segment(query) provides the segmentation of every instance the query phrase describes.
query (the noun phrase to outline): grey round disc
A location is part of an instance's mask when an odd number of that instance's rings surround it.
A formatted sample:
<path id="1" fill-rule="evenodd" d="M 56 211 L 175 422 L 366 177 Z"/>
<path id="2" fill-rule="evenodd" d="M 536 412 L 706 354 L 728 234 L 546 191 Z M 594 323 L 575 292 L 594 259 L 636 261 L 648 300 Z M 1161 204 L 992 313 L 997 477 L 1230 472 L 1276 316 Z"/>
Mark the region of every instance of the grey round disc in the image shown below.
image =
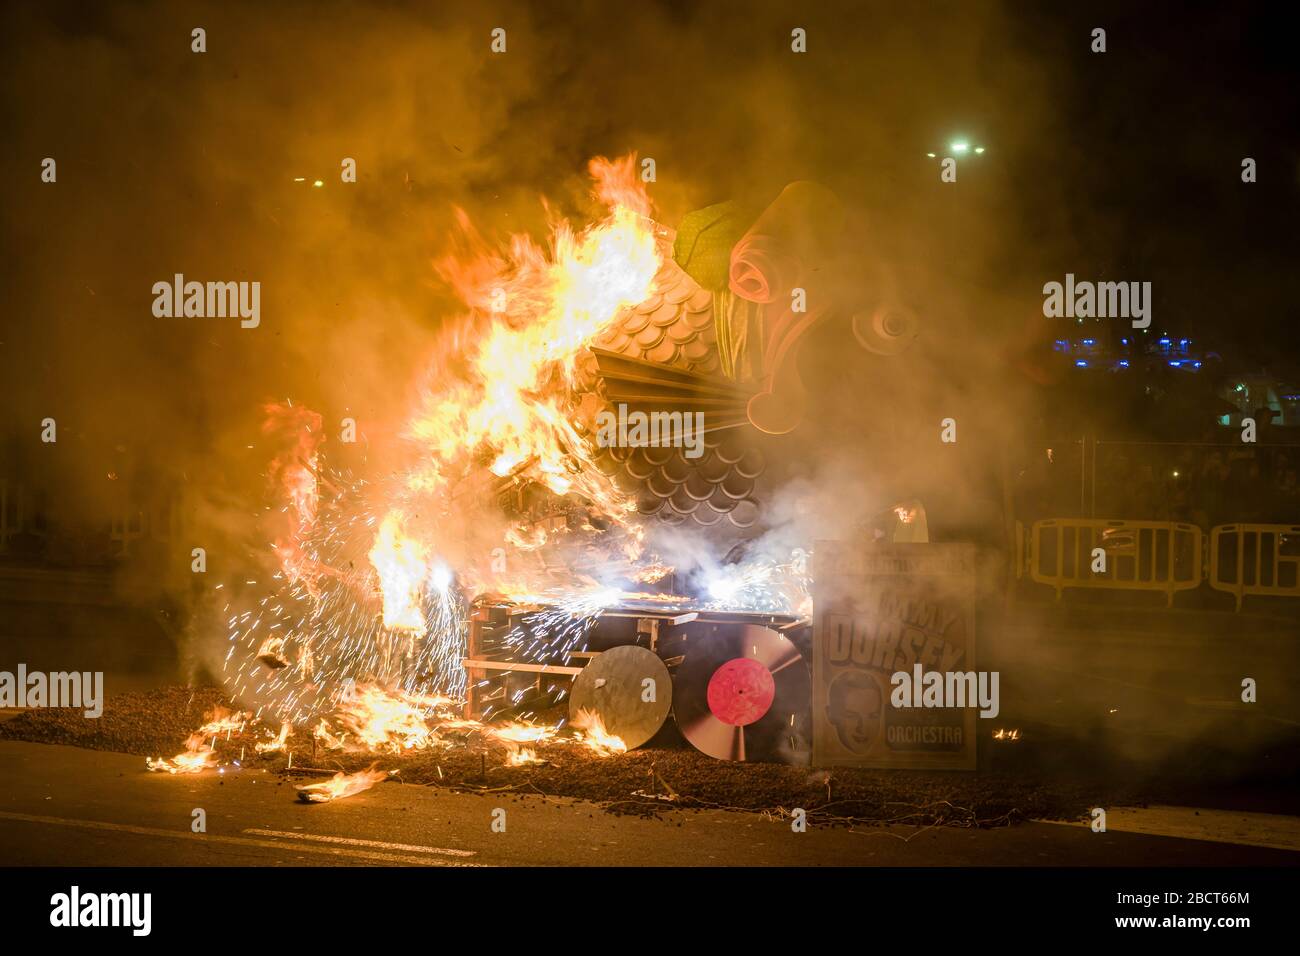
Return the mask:
<path id="1" fill-rule="evenodd" d="M 621 738 L 630 750 L 650 740 L 664 723 L 671 708 L 672 698 L 671 680 L 663 661 L 653 651 L 634 645 L 624 645 L 602 652 L 591 660 L 575 678 L 570 695 L 569 713 L 571 723 L 582 708 L 601 716 L 606 731 Z"/>
<path id="2" fill-rule="evenodd" d="M 919 333 L 920 323 L 915 313 L 908 308 L 894 304 L 886 304 L 869 313 L 859 312 L 852 316 L 851 325 L 854 336 L 863 348 L 880 355 L 897 355 L 912 345 Z"/>

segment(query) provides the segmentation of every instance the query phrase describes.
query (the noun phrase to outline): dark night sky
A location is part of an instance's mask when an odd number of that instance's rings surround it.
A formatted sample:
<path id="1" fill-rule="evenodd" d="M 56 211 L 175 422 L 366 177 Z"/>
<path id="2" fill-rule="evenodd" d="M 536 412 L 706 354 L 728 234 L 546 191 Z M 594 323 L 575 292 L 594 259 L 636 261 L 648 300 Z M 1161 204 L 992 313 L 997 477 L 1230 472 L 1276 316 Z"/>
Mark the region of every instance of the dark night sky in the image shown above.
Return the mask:
<path id="1" fill-rule="evenodd" d="M 1050 36 L 1059 51 L 1063 39 L 1100 24 L 1108 28 L 1110 47 L 1105 57 L 1058 55 L 1063 112 L 1068 118 L 1069 140 L 1049 143 L 1017 166 L 1017 175 L 1028 178 L 1054 165 L 1054 154 L 1071 153 L 1083 162 L 1071 164 L 1070 203 L 1099 213 L 1105 225 L 1084 235 L 1082 243 L 1092 261 L 1115 276 L 1142 276 L 1156 283 L 1156 306 L 1162 316 L 1177 315 L 1178 330 L 1218 343 L 1224 351 L 1257 362 L 1297 359 L 1296 214 L 1300 192 L 1299 87 L 1294 59 L 1277 6 L 1264 4 L 1117 4 L 1100 6 L 1104 13 L 1085 12 L 1093 5 L 1072 5 L 1043 18 L 1044 30 L 1025 25 L 1025 38 Z M 1258 160 L 1259 182 L 1248 186 L 1239 181 L 1240 161 L 1247 155 Z M 1049 231 L 1054 226 L 1028 204 L 1020 212 Z"/>

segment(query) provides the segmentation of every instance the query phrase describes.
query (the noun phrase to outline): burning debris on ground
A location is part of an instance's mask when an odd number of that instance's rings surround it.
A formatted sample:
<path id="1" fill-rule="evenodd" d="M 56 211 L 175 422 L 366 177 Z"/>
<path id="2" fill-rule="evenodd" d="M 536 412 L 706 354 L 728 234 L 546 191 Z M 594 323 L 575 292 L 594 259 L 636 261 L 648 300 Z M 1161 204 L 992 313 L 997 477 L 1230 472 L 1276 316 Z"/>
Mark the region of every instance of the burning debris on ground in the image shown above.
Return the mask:
<path id="1" fill-rule="evenodd" d="M 327 781 L 295 787 L 300 801 L 306 803 L 323 803 L 341 799 L 363 792 L 388 776 L 387 772 L 378 770 L 372 765 L 363 770 L 352 773 L 338 772 Z"/>
<path id="2" fill-rule="evenodd" d="M 327 739 L 305 728 L 289 735 L 280 748 L 265 747 L 266 741 L 278 742 L 283 731 L 249 718 L 233 724 L 229 703 L 216 690 L 175 687 L 149 693 L 114 696 L 93 725 L 62 709 L 31 711 L 0 725 L 0 738 L 70 745 L 146 755 L 188 753 L 181 744 L 197 735 L 173 730 L 188 713 L 198 725 L 215 730 L 200 737 L 206 760 L 194 770 L 263 771 L 279 774 L 337 774 L 337 781 L 313 782 L 306 800 L 340 799 L 384 780 L 452 789 L 572 797 L 600 805 L 610 812 L 655 815 L 675 810 L 724 808 L 779 815 L 799 806 L 822 823 L 1003 826 L 1034 818 L 1081 819 L 1096 792 L 1108 792 L 1114 806 L 1146 800 L 1141 790 L 1079 779 L 1038 779 L 1008 772 L 983 775 L 906 773 L 840 768 L 829 772 L 781 765 L 718 761 L 680 743 L 664 742 L 625 752 L 598 727 L 586 730 L 594 739 L 527 724 L 485 725 L 472 721 L 449 721 L 435 738 L 431 728 L 414 735 L 409 715 L 398 721 L 400 732 L 375 734 L 349 748 L 343 734 Z"/>

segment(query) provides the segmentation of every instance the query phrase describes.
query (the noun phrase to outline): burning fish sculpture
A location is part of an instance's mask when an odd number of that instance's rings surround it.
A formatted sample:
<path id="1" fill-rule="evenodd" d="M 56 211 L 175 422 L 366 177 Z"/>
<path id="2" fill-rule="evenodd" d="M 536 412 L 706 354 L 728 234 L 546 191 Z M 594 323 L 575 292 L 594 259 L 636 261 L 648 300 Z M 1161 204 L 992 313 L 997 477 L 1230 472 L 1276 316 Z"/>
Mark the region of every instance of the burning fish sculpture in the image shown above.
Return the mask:
<path id="1" fill-rule="evenodd" d="M 831 315 L 853 313 L 852 259 L 841 250 L 846 214 L 831 191 L 812 183 L 793 183 L 755 217 L 732 203 L 694 212 L 675 231 L 656 221 L 633 156 L 590 163 L 599 215 L 583 227 L 556 221 L 547 247 L 517 235 L 506 250 L 491 247 L 460 213 L 462 254 L 439 261 L 438 272 L 466 304 L 466 314 L 445 325 L 416 407 L 401 432 L 405 464 L 391 473 L 355 479 L 330 470 L 320 415 L 290 403 L 267 407 L 265 438 L 276 451 L 268 471 L 278 502 L 268 513 L 274 573 L 223 592 L 229 649 L 220 665 L 228 692 L 243 705 L 297 726 L 314 726 L 357 686 L 369 682 L 403 694 L 455 700 L 465 696 L 464 658 L 469 599 L 483 594 L 542 608 L 544 644 L 576 647 L 593 617 L 621 600 L 690 601 L 672 592 L 674 570 L 656 554 L 655 536 L 666 528 L 699 535 L 724 550 L 762 529 L 763 480 L 771 460 L 770 442 L 797 427 L 807 405 L 796 357 L 806 334 Z M 764 602 L 807 599 L 805 562 L 798 558 L 713 575 L 712 599 L 737 604 L 758 591 Z M 862 345 L 883 353 L 915 336 L 914 318 L 896 310 L 852 323 Z M 583 732 L 607 752 L 618 752 L 596 719 Z M 349 738 L 379 752 L 386 746 L 357 723 Z M 652 444 L 640 430 L 656 422 L 669 430 Z M 516 654 L 526 660 L 536 639 L 516 641 Z M 410 727 L 401 748 L 426 738 Z"/>

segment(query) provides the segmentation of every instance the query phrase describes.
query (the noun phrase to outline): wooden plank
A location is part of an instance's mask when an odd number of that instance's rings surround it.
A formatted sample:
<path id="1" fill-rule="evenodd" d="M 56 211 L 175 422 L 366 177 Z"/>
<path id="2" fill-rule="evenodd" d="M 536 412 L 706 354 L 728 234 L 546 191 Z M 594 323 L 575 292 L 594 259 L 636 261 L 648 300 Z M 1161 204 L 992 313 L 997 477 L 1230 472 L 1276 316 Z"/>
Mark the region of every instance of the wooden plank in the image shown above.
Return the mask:
<path id="1" fill-rule="evenodd" d="M 468 670 L 489 670 L 513 672 L 549 673 L 573 676 L 580 674 L 583 668 L 557 665 L 543 665 L 504 661 L 475 660 L 466 658 L 462 660 L 463 666 Z"/>

